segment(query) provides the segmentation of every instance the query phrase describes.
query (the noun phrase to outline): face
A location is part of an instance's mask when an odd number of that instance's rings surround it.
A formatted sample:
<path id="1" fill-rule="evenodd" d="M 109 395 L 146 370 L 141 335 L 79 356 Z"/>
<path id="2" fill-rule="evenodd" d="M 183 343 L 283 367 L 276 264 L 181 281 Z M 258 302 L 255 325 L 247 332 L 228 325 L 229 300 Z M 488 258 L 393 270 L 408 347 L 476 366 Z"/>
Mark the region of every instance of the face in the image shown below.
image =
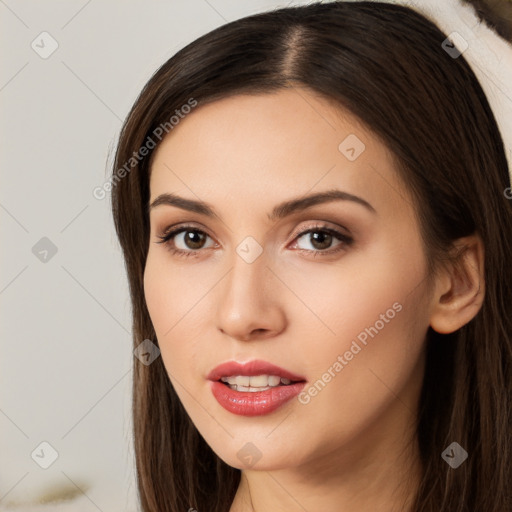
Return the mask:
<path id="1" fill-rule="evenodd" d="M 322 468 L 333 455 L 348 464 L 398 442 L 414 416 L 423 375 L 425 333 L 428 327 L 427 266 L 413 200 L 399 178 L 391 155 L 380 140 L 350 115 L 307 90 L 292 90 L 269 94 L 236 96 L 199 107 L 181 121 L 159 146 L 153 160 L 150 182 L 150 243 L 144 278 L 146 301 L 169 378 L 191 420 L 214 451 L 229 465 L 242 469 Z M 232 390 L 225 384 L 208 380 L 212 370 L 224 362 L 244 363 L 255 360 L 267 362 L 298 377 L 299 384 L 281 384 L 266 391 Z M 238 380 L 238 385 L 273 386 L 276 380 Z M 255 370 L 256 375 L 275 375 L 281 371 L 263 367 Z M 244 375 L 244 369 L 220 370 L 220 376 Z M 195 202 L 205 203 L 211 214 L 204 207 L 189 208 Z M 170 194 L 190 202 L 172 202 Z M 327 201 L 325 192 L 334 192 Z"/>

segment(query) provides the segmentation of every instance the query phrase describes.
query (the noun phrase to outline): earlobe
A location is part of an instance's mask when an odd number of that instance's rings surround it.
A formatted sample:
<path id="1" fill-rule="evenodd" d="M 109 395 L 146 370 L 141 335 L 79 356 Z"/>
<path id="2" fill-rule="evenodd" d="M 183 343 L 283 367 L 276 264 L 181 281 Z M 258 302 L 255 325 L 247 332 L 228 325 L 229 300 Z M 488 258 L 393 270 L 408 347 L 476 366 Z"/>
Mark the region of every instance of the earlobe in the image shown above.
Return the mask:
<path id="1" fill-rule="evenodd" d="M 437 332 L 443 334 L 448 334 L 455 331 L 472 320 L 479 311 L 483 303 L 485 290 L 484 273 L 484 249 L 482 239 L 477 235 L 473 235 L 457 240 L 455 249 L 457 257 L 443 269 L 436 278 L 437 281 L 433 298 L 430 326 Z"/>

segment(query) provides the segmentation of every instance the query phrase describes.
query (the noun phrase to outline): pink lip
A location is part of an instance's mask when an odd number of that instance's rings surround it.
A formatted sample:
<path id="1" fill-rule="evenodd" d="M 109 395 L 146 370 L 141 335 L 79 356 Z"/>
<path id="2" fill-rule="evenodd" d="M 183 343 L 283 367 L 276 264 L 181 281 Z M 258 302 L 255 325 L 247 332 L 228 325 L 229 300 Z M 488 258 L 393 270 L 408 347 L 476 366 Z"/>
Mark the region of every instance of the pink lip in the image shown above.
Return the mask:
<path id="1" fill-rule="evenodd" d="M 207 377 L 211 381 L 211 389 L 212 393 L 221 406 L 231 413 L 244 416 L 257 416 L 271 413 L 299 394 L 306 384 L 306 380 L 302 377 L 277 366 L 261 360 L 254 360 L 244 364 L 232 361 L 220 365 L 213 369 Z M 222 377 L 237 375 L 254 376 L 263 374 L 284 377 L 296 382 L 289 385 L 280 385 L 263 391 L 253 392 L 236 391 L 218 380 Z"/>
<path id="2" fill-rule="evenodd" d="M 280 367 L 262 360 L 253 360 L 246 363 L 239 363 L 234 361 L 230 361 L 217 366 L 211 371 L 207 377 L 208 380 L 217 381 L 222 377 L 237 375 L 249 376 L 266 375 L 274 375 L 287 378 L 293 381 L 305 381 L 306 379 L 302 376 L 294 374 Z"/>

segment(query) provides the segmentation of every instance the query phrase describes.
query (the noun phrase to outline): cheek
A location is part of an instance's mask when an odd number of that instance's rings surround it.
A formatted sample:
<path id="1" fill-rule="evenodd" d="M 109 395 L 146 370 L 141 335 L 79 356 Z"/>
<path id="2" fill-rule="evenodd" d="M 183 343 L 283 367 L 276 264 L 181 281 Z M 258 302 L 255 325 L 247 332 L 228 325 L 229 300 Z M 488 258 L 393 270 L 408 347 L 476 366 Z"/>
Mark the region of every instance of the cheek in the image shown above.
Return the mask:
<path id="1" fill-rule="evenodd" d="M 311 264 L 300 263 L 296 266 L 284 265 L 276 271 L 289 286 L 296 298 L 286 292 L 285 288 L 282 292 L 295 323 L 300 323 L 302 331 L 311 333 L 313 340 L 307 335 L 300 336 L 305 348 L 310 346 L 316 350 L 319 346 L 308 342 L 322 339 L 322 344 L 335 345 L 340 349 L 345 341 L 349 341 L 376 324 L 379 331 L 389 331 L 390 324 L 403 322 L 409 314 L 418 315 L 421 311 L 414 311 L 407 307 L 408 303 L 417 301 L 417 290 L 424 292 L 426 265 L 419 243 L 396 248 L 390 244 L 376 244 L 372 247 L 358 253 L 348 253 L 337 262 L 320 265 L 316 262 Z"/>
<path id="2" fill-rule="evenodd" d="M 176 325 L 184 320 L 189 310 L 193 314 L 192 306 L 199 298 L 198 281 L 190 282 L 190 274 L 182 271 L 169 261 L 165 254 L 161 251 L 149 252 L 144 275 L 144 285 L 145 299 L 152 322 L 160 341 L 165 341 L 171 338 Z"/>
<path id="3" fill-rule="evenodd" d="M 325 396 L 318 399 L 318 404 L 324 402 L 327 408 L 329 401 L 343 396 L 347 403 L 364 399 L 377 406 L 375 399 L 389 393 L 388 385 L 391 389 L 401 388 L 413 372 L 421 353 L 428 325 L 428 316 L 425 301 L 426 282 L 425 277 L 426 267 L 419 241 L 418 244 L 396 248 L 382 246 L 353 258 L 348 257 L 335 266 L 317 266 L 314 273 L 281 270 L 289 273 L 287 282 L 293 282 L 293 292 L 304 301 L 310 311 L 305 309 L 303 304 L 296 305 L 292 314 L 299 324 L 294 330 L 297 334 L 297 351 L 303 355 L 302 360 L 314 382 L 321 380 L 318 387 Z M 386 384 L 379 382 L 380 377 Z"/>
<path id="4" fill-rule="evenodd" d="M 417 317 L 424 299 L 420 287 L 405 298 L 399 296 L 399 300 L 390 304 L 386 295 L 382 294 L 379 300 L 375 297 L 362 308 L 349 310 L 354 316 L 346 315 L 335 325 L 337 337 L 327 343 L 325 336 L 318 340 L 313 350 L 309 344 L 304 352 L 303 360 L 307 361 L 310 380 L 299 399 L 300 404 L 299 415 L 308 425 L 308 430 L 322 432 L 322 438 L 312 450 L 321 453 L 336 449 L 343 442 L 350 444 L 353 440 L 364 438 L 365 433 L 374 431 L 374 425 L 381 425 L 383 432 L 387 430 L 385 418 L 395 403 L 396 418 L 414 415 L 423 376 L 421 368 L 427 321 Z"/>
<path id="5" fill-rule="evenodd" d="M 154 257 L 150 251 L 148 256 L 144 273 L 144 290 L 145 300 L 152 323 L 160 342 L 161 334 L 173 326 L 171 323 L 174 306 L 172 303 L 170 291 L 170 284 L 165 266 L 158 258 Z"/>
<path id="6" fill-rule="evenodd" d="M 207 291 L 213 288 L 215 283 L 210 272 L 208 274 L 198 267 L 196 271 L 180 271 L 176 264 L 170 263 L 166 254 L 149 252 L 144 275 L 144 288 L 145 298 L 149 314 L 158 339 L 162 359 L 172 381 L 173 376 L 186 378 L 190 373 L 187 369 L 196 367 L 195 363 L 201 351 L 200 342 L 205 335 L 201 335 L 201 323 L 205 317 L 204 307 L 208 299 L 204 296 Z"/>

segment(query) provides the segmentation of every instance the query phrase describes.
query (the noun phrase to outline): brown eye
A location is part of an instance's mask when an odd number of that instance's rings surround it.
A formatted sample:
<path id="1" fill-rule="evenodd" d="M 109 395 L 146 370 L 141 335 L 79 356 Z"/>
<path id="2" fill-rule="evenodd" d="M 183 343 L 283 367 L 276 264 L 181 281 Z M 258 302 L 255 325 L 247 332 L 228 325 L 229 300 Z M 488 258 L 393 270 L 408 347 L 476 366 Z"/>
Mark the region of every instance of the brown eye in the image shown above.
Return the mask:
<path id="1" fill-rule="evenodd" d="M 322 232 L 310 232 L 310 240 L 312 244 L 316 249 L 321 250 L 328 249 L 333 241 L 333 236 L 328 233 Z"/>
<path id="2" fill-rule="evenodd" d="M 204 248 L 208 248 L 205 244 L 209 236 L 203 231 L 190 226 L 182 226 L 170 231 L 166 231 L 163 235 L 158 237 L 162 240 L 156 243 L 162 243 L 173 253 L 186 256 L 196 255 L 198 250 L 199 251 Z"/>
<path id="3" fill-rule="evenodd" d="M 353 239 L 350 237 L 333 229 L 319 226 L 317 227 L 313 227 L 303 232 L 297 236 L 297 240 L 304 239 L 309 243 L 310 247 L 301 246 L 299 242 L 296 243 L 299 249 L 309 252 L 323 252 L 325 253 L 334 252 L 353 243 Z M 339 242 L 333 246 L 335 239 Z"/>
<path id="4" fill-rule="evenodd" d="M 184 235 L 183 241 L 187 247 L 192 250 L 196 250 L 202 248 L 205 242 L 207 236 L 205 233 L 198 231 L 186 230 L 183 231 Z"/>

